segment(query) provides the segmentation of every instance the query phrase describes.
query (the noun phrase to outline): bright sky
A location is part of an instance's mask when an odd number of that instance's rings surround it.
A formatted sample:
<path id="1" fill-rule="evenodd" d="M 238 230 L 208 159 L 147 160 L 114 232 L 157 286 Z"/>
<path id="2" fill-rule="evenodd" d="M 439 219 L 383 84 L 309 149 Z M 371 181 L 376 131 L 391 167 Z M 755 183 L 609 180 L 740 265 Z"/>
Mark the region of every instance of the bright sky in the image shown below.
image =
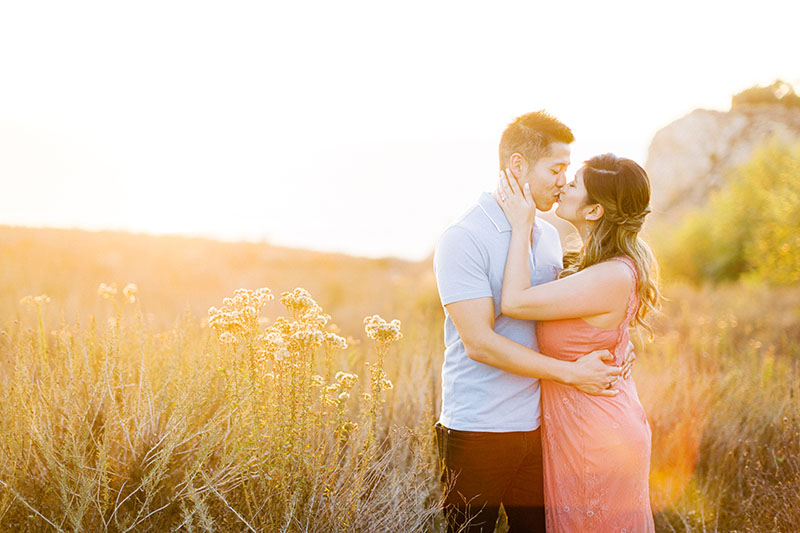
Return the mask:
<path id="1" fill-rule="evenodd" d="M 570 126 L 576 134 L 571 171 L 592 154 L 610 151 L 645 162 L 648 144 L 658 129 L 696 108 L 727 109 L 734 92 L 779 78 L 800 84 L 797 32 L 799 6 L 793 2 L 766 0 L 753 3 L 670 1 L 509 2 L 425 1 L 214 2 L 168 1 L 3 2 L 0 13 L 0 224 L 123 229 L 148 232 L 207 235 L 227 239 L 262 239 L 275 244 L 372 256 L 390 255 L 419 260 L 431 253 L 441 230 L 495 183 L 498 139 L 505 125 L 523 112 L 546 108 Z"/>

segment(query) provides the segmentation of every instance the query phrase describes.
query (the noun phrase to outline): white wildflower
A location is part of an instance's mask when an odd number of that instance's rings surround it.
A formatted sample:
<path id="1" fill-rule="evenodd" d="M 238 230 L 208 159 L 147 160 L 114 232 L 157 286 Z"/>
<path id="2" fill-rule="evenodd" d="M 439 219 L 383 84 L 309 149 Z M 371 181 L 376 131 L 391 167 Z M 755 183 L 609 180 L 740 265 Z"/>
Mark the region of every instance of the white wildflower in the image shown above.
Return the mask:
<path id="1" fill-rule="evenodd" d="M 123 289 L 123 296 L 127 299 L 129 303 L 135 303 L 138 290 L 137 284 L 132 283 L 128 283 Z"/>
<path id="2" fill-rule="evenodd" d="M 102 298 L 107 299 L 112 299 L 117 293 L 117 289 L 115 284 L 108 285 L 104 283 L 101 283 L 98 289 L 98 293 Z"/>
<path id="3" fill-rule="evenodd" d="M 226 331 L 222 333 L 219 337 L 220 342 L 228 344 L 230 344 L 238 342 L 238 340 L 235 335 L 231 334 L 231 333 Z"/>

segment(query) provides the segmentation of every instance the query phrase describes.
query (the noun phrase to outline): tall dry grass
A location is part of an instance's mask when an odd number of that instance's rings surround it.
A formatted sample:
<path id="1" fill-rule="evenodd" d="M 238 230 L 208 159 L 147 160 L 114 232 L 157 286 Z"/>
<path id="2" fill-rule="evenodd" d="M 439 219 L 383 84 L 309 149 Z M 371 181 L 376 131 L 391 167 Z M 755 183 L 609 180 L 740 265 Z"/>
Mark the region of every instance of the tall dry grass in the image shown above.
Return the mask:
<path id="1" fill-rule="evenodd" d="M 428 264 L 362 260 L 242 244 L 110 234 L 4 229 L 0 231 L 0 394 L 0 531 L 440 531 L 439 490 L 432 426 L 438 412 L 442 316 Z M 794 531 L 800 520 L 800 402 L 797 387 L 800 351 L 800 290 L 738 285 L 712 289 L 667 286 L 668 301 L 652 344 L 639 343 L 635 378 L 653 430 L 652 498 L 658 531 Z M 137 284 L 136 302 L 119 290 L 106 299 L 96 292 L 100 283 Z M 397 326 L 373 317 L 369 336 L 362 317 L 376 313 L 401 320 L 403 338 L 390 344 Z M 287 295 L 269 301 L 267 292 L 234 290 L 267 286 Z M 23 296 L 45 294 L 53 300 L 19 303 Z M 315 298 L 292 288 L 309 285 Z M 117 256 L 114 265 L 98 257 Z"/>
<path id="2" fill-rule="evenodd" d="M 641 398 L 646 407 L 654 435 L 653 466 L 651 478 L 652 497 L 660 531 L 796 531 L 800 520 L 800 357 L 800 288 L 779 289 L 760 286 L 733 285 L 724 287 L 696 289 L 674 285 L 667 291 L 672 300 L 666 307 L 655 344 L 646 347 L 636 375 Z"/>
<path id="3" fill-rule="evenodd" d="M 330 327 L 329 318 L 305 290 L 294 290 L 281 296 L 288 313 L 262 329 L 259 317 L 270 292 L 241 290 L 212 311 L 207 325 L 187 314 L 175 328 L 160 333 L 149 328 L 136 306 L 125 303 L 120 295 L 106 290 L 103 305 L 111 305 L 113 317 L 101 325 L 91 315 L 83 325 L 50 325 L 45 308 L 56 303 L 41 297 L 26 299 L 23 319 L 2 332 L 2 390 L 5 400 L 0 407 L 0 505 L 0 523 L 6 530 L 23 531 L 274 531 L 423 530 L 435 524 L 433 470 L 428 463 L 428 435 L 386 422 L 383 405 L 394 389 L 383 362 L 396 355 L 388 347 L 400 338 L 399 323 L 372 316 L 365 323 L 375 351 L 362 350 L 370 376 L 340 370 L 347 342 Z"/>

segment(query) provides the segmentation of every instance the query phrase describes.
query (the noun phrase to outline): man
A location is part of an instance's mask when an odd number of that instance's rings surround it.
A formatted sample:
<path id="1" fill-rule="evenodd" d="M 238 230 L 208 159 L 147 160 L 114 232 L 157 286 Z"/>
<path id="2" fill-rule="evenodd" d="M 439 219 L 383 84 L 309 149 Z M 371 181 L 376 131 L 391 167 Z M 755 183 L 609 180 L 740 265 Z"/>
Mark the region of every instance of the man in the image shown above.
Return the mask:
<path id="1" fill-rule="evenodd" d="M 556 380 L 592 394 L 615 395 L 608 385 L 617 379 L 621 370 L 603 362 L 614 358 L 607 351 L 595 352 L 570 363 L 539 354 L 534 322 L 515 320 L 500 314 L 502 279 L 512 230 L 502 210 L 490 194 L 484 193 L 470 210 L 444 232 L 435 250 L 434 267 L 441 300 L 445 310 L 445 355 L 442 373 L 442 412 L 435 430 L 446 490 L 444 509 L 449 531 L 492 532 L 502 503 L 512 532 L 545 531 L 544 515 L 538 378 Z M 508 168 L 521 185 L 528 184 L 538 210 L 550 210 L 566 182 L 565 172 L 570 162 L 570 144 L 575 139 L 569 127 L 542 111 L 519 116 L 502 134 L 499 150 L 501 169 Z M 553 226 L 537 218 L 531 237 L 531 283 L 535 285 L 554 280 L 562 266 L 562 252 L 558 234 Z"/>

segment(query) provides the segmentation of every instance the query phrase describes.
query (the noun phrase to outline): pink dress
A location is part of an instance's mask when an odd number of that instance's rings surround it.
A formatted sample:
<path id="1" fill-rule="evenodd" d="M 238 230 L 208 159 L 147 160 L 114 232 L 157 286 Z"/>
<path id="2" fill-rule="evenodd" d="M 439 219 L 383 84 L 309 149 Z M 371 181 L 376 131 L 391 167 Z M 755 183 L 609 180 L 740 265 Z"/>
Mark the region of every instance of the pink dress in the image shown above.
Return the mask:
<path id="1" fill-rule="evenodd" d="M 588 395 L 568 386 L 545 380 L 541 381 L 545 504 L 548 533 L 567 532 L 654 532 L 653 514 L 650 507 L 648 483 L 651 448 L 651 432 L 633 380 L 629 378 L 617 382 L 618 395 L 612 398 Z M 638 277 L 631 260 L 626 257 L 614 259 L 622 261 L 632 270 L 635 282 L 628 304 L 626 317 L 617 329 L 596 328 L 579 318 L 537 322 L 537 331 L 541 353 L 563 360 L 574 360 L 594 350 L 607 349 L 615 354 L 617 366 L 622 363 L 629 339 L 628 327 L 638 308 Z"/>

